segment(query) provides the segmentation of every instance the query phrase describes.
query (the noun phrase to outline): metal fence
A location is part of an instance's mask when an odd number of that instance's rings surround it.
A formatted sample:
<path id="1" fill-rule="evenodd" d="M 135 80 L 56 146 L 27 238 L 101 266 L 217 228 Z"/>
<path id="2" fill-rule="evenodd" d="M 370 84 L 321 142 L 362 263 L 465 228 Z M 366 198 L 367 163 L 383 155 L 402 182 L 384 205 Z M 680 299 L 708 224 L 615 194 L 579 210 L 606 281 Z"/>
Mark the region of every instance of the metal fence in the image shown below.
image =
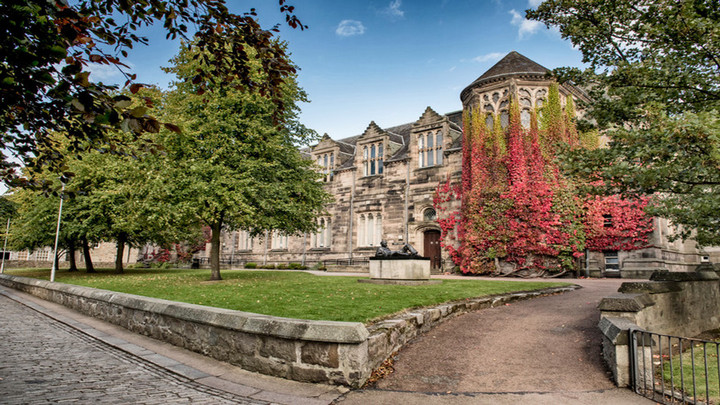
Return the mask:
<path id="1" fill-rule="evenodd" d="M 720 343 L 712 341 L 679 337 L 654 333 L 633 329 L 630 333 L 630 357 L 632 389 L 637 393 L 657 402 L 665 404 L 720 404 Z"/>

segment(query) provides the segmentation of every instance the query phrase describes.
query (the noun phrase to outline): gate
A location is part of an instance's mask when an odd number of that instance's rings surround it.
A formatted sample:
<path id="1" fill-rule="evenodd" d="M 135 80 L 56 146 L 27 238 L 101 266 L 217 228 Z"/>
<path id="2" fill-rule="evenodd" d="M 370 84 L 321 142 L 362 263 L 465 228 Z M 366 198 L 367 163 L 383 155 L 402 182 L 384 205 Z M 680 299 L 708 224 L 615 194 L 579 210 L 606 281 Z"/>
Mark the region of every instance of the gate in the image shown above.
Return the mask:
<path id="1" fill-rule="evenodd" d="M 637 393 L 657 402 L 665 404 L 720 404 L 720 343 L 714 341 L 695 339 L 652 333 L 640 330 L 629 330 L 630 344 L 631 389 Z"/>

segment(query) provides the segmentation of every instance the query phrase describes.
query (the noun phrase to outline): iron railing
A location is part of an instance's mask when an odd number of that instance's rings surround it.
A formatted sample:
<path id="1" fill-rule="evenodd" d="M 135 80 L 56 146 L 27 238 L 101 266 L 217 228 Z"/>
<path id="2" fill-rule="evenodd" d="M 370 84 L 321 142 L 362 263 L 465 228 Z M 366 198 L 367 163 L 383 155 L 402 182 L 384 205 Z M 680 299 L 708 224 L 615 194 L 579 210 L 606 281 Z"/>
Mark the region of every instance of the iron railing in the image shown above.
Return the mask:
<path id="1" fill-rule="evenodd" d="M 632 389 L 637 393 L 657 402 L 665 404 L 720 404 L 720 343 L 712 341 L 665 335 L 633 329 L 630 333 L 630 360 Z"/>

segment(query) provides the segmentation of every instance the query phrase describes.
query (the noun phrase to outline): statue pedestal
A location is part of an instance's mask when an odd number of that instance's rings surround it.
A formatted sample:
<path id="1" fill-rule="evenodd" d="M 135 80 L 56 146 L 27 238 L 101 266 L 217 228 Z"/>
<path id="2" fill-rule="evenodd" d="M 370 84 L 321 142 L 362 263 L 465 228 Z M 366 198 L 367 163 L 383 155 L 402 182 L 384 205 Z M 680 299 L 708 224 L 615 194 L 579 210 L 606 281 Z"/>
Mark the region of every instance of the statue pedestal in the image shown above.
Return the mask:
<path id="1" fill-rule="evenodd" d="M 361 282 L 379 284 L 418 285 L 429 284 L 440 284 L 441 280 L 430 280 L 431 260 L 428 258 L 403 258 L 371 257 L 369 264 L 370 275 L 371 279 L 367 280 L 358 280 Z"/>

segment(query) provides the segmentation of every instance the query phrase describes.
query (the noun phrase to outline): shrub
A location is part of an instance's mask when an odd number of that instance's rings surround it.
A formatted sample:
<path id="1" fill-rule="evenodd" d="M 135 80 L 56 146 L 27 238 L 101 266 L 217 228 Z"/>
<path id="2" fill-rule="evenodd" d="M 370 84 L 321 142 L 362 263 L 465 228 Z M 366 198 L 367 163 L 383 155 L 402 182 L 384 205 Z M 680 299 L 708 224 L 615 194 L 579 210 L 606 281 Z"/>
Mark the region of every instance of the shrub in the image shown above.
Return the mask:
<path id="1" fill-rule="evenodd" d="M 282 263 L 276 266 L 277 269 L 281 269 L 285 270 L 289 268 L 290 267 L 286 264 Z"/>
<path id="2" fill-rule="evenodd" d="M 308 267 L 301 264 L 302 263 L 291 262 L 290 264 L 289 262 L 288 268 L 294 270 L 307 270 Z"/>
<path id="3" fill-rule="evenodd" d="M 251 262 L 247 262 L 249 263 L 245 263 L 244 268 L 249 269 L 256 269 L 258 267 L 257 263 Z"/>

